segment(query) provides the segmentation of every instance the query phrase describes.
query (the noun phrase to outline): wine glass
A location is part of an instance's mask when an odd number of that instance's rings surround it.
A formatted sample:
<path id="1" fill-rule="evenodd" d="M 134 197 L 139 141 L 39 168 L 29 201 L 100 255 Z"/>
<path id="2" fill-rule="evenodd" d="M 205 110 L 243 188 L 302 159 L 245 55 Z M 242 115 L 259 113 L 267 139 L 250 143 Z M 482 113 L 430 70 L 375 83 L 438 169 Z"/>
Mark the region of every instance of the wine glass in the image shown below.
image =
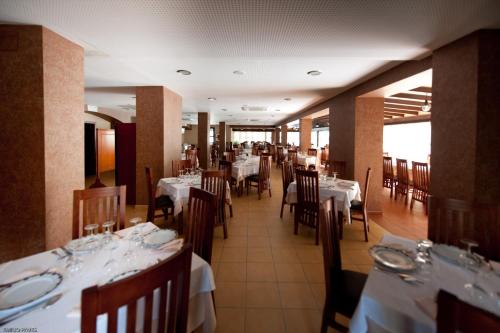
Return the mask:
<path id="1" fill-rule="evenodd" d="M 131 219 L 130 218 L 129 222 L 132 226 L 132 230 L 130 234 L 127 238 L 129 242 L 128 244 L 128 248 L 124 255 L 127 261 L 131 261 L 136 258 L 136 254 L 132 247 L 133 244 L 136 248 L 141 245 L 142 239 L 139 233 L 141 228 L 140 229 L 139 224 L 141 224 L 142 220 L 140 217 L 135 217 Z"/>
<path id="2" fill-rule="evenodd" d="M 417 254 L 416 261 L 419 265 L 420 271 L 422 275 L 422 280 L 429 281 L 432 270 L 432 261 L 430 255 L 430 249 L 432 248 L 433 242 L 429 240 L 425 239 L 420 239 L 422 240 L 417 240 L 416 244 L 416 248 Z"/>
<path id="3" fill-rule="evenodd" d="M 107 221 L 105 221 L 102 226 L 103 226 L 104 230 L 104 243 L 107 244 L 111 243 L 113 239 L 112 230 L 112 229 L 115 224 L 115 222 L 111 220 Z"/>
<path id="4" fill-rule="evenodd" d="M 459 258 L 459 263 L 466 268 L 474 270 L 474 268 L 478 266 L 480 262 L 479 258 L 473 253 L 472 254 L 472 249 L 473 247 L 477 247 L 479 245 L 476 241 L 469 239 L 461 239 L 460 241 L 461 243 L 466 245 L 467 249 L 466 252 L 464 252 L 460 253 Z"/>

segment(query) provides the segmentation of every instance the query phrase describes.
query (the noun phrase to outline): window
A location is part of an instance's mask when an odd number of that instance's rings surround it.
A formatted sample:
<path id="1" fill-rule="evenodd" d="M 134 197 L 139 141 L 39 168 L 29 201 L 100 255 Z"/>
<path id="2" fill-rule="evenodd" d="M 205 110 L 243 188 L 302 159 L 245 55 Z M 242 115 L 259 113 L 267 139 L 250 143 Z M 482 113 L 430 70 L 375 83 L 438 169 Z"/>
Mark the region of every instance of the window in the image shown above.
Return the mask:
<path id="1" fill-rule="evenodd" d="M 215 129 L 214 127 L 210 127 L 209 143 L 212 144 L 215 142 Z"/>
<path id="2" fill-rule="evenodd" d="M 383 139 L 383 152 L 394 158 L 407 159 L 410 166 L 412 161 L 421 162 L 428 162 L 428 155 L 430 154 L 431 142 L 431 122 L 422 122 L 420 123 L 401 124 L 393 125 L 388 125 L 384 126 Z"/>
<path id="3" fill-rule="evenodd" d="M 290 130 L 287 134 L 287 139 L 288 143 L 298 146 L 299 146 L 300 138 L 300 133 L 298 132 L 290 132 Z"/>

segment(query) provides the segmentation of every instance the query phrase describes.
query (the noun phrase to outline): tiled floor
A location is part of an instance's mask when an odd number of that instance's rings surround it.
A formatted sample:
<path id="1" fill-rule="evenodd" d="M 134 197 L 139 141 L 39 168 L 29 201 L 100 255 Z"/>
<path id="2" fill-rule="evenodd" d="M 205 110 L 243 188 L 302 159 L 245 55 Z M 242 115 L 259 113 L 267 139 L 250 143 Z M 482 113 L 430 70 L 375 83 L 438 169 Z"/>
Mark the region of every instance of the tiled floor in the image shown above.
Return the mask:
<path id="1" fill-rule="evenodd" d="M 233 194 L 234 217 L 228 223 L 229 238 L 224 240 L 222 236 L 222 228 L 216 228 L 213 249 L 212 265 L 216 280 L 217 332 L 260 332 L 319 332 L 324 296 L 324 281 L 321 246 L 314 245 L 314 230 L 300 227 L 298 236 L 293 234 L 293 217 L 286 205 L 283 219 L 279 218 L 282 192 L 281 176 L 280 169 L 272 168 L 273 195 L 270 199 L 267 191 L 259 201 L 255 189 L 247 196 L 237 197 Z M 386 231 L 372 221 L 369 234 L 370 242 L 364 242 L 362 224 L 358 222 L 345 227 L 344 239 L 341 243 L 343 264 L 344 268 L 364 272 L 371 270 L 372 260 L 368 253 L 368 248 L 377 243 Z M 423 233 L 421 224 L 426 224 L 425 214 L 418 208 L 411 215 L 408 208 L 397 208 L 405 204 L 387 200 L 384 207 L 386 214 L 371 218 L 392 228 L 394 233 L 413 238 L 421 237 L 418 233 Z M 146 215 L 146 206 L 131 206 L 127 208 L 127 217 Z M 414 229 L 391 226 L 391 223 L 417 225 Z M 348 326 L 348 319 L 338 316 L 338 321 Z"/>

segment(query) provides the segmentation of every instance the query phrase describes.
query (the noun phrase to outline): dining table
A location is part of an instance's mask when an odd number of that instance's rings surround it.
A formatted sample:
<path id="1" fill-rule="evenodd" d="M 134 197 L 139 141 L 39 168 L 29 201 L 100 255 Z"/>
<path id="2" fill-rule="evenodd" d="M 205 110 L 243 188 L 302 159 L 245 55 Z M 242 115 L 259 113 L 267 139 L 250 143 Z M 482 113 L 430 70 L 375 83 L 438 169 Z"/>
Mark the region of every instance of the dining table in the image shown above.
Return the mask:
<path id="1" fill-rule="evenodd" d="M 55 333 L 80 332 L 81 318 L 81 298 L 82 290 L 90 286 L 106 284 L 125 274 L 137 272 L 153 265 L 173 255 L 178 249 L 159 249 L 145 247 L 131 240 L 130 236 L 135 229 L 136 234 L 145 236 L 160 229 L 149 222 L 115 232 L 114 246 L 104 246 L 91 253 L 79 255 L 82 265 L 78 271 L 71 270 L 68 265 L 68 260 L 63 257 L 65 252 L 60 248 L 51 251 L 47 251 L 4 263 L 0 267 L 0 284 L 15 281 L 34 275 L 50 272 L 63 278 L 58 286 L 47 294 L 36 300 L 34 304 L 42 302 L 57 294 L 61 294 L 60 299 L 49 307 L 44 309 L 37 309 L 22 316 L 1 327 L 2 332 L 20 332 Z M 215 310 L 213 305 L 212 292 L 215 288 L 214 276 L 210 265 L 197 255 L 193 253 L 192 257 L 189 298 L 188 331 L 190 332 L 200 327 L 204 333 L 214 332 L 216 324 Z M 118 332 L 126 332 L 126 307 L 121 307 L 118 312 Z M 107 332 L 107 314 L 100 314 L 97 319 L 97 332 Z M 156 290 L 153 299 L 153 326 L 158 324 L 158 294 Z M 15 309 L 0 310 L 0 320 L 19 310 Z M 137 320 L 136 332 L 142 332 L 142 319 Z M 138 314 L 144 307 L 144 299 L 137 302 Z M 127 258 L 126 253 L 131 250 L 134 256 Z M 106 265 L 114 258 L 115 265 Z"/>
<path id="2" fill-rule="evenodd" d="M 361 190 L 358 182 L 353 180 L 344 180 L 333 177 L 326 177 L 320 176 L 319 183 L 319 196 L 321 202 L 334 196 L 336 200 L 338 209 L 344 216 L 348 223 L 350 223 L 350 216 L 349 212 L 352 200 L 357 200 L 361 201 Z M 289 183 L 287 190 L 286 202 L 290 205 L 298 202 L 297 194 L 297 186 L 296 181 Z"/>
<path id="3" fill-rule="evenodd" d="M 431 248 L 430 252 L 431 264 L 427 264 L 425 269 L 418 269 L 410 274 L 417 282 L 405 281 L 398 274 L 382 269 L 377 265 L 370 271 L 360 299 L 354 314 L 350 321 L 350 331 L 358 333 L 370 332 L 375 333 L 399 332 L 416 333 L 436 333 L 436 326 L 437 306 L 436 301 L 437 293 L 441 289 L 455 295 L 460 299 L 471 304 L 500 315 L 500 298 L 492 299 L 480 300 L 467 291 L 465 285 L 477 281 L 477 272 L 455 262 L 435 254 Z M 402 250 L 408 253 L 415 253 L 417 245 L 416 241 L 386 233 L 381 241 L 380 245 Z M 491 278 L 487 280 L 479 287 L 498 295 L 500 291 L 500 276 L 491 273 Z M 448 247 L 453 251 L 459 249 L 452 247 Z M 499 263 L 492 263 L 498 268 Z"/>

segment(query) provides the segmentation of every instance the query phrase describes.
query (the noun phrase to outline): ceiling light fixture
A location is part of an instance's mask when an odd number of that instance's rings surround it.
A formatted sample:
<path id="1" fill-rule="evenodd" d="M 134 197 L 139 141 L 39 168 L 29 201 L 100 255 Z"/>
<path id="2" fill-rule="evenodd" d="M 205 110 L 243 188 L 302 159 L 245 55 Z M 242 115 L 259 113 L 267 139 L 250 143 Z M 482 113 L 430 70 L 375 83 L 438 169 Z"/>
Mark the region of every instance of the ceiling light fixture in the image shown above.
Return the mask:
<path id="1" fill-rule="evenodd" d="M 431 110 L 431 106 L 429 102 L 428 101 L 428 96 L 426 93 L 426 98 L 423 105 L 422 104 L 421 108 L 423 112 L 429 112 Z"/>
<path id="2" fill-rule="evenodd" d="M 228 110 L 226 108 L 222 108 L 221 111 L 225 111 L 224 112 Z"/>
<path id="3" fill-rule="evenodd" d="M 238 75 L 243 75 L 246 73 L 243 71 L 239 70 L 235 70 L 234 69 L 233 74 Z"/>
<path id="4" fill-rule="evenodd" d="M 314 76 L 318 76 L 322 74 L 322 72 L 318 70 L 310 70 L 312 71 L 308 71 L 307 74 L 307 75 Z"/>
<path id="5" fill-rule="evenodd" d="M 275 109 L 276 112 L 280 112 L 282 110 L 278 109 Z"/>
<path id="6" fill-rule="evenodd" d="M 190 75 L 192 74 L 191 71 L 186 70 L 182 69 L 180 69 L 176 71 L 178 73 L 184 75 Z"/>
<path id="7" fill-rule="evenodd" d="M 289 97 L 284 98 L 285 101 L 289 101 L 293 100 Z"/>
<path id="8" fill-rule="evenodd" d="M 316 123 L 315 128 L 319 128 L 320 126 L 321 125 L 317 124 Z"/>
<path id="9" fill-rule="evenodd" d="M 214 97 L 209 97 L 208 100 L 212 101 L 216 101 L 216 98 Z"/>

